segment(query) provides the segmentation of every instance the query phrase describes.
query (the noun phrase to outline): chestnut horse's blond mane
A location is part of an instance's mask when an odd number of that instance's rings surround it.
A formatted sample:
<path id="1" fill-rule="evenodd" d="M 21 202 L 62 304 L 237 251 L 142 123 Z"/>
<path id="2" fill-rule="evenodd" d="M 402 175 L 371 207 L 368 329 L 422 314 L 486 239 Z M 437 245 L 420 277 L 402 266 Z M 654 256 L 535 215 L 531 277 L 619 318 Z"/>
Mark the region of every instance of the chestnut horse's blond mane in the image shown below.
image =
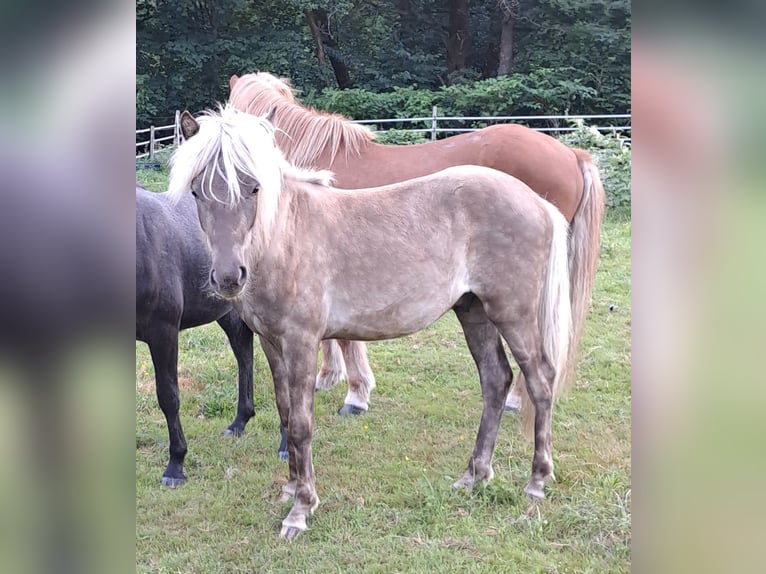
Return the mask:
<path id="1" fill-rule="evenodd" d="M 239 77 L 233 84 L 228 102 L 243 112 L 259 115 L 264 115 L 273 111 L 272 121 L 277 128 L 277 143 L 289 162 L 298 167 L 311 168 L 324 151 L 330 150 L 330 165 L 340 153 L 347 157 L 358 155 L 361 147 L 376 136 L 368 127 L 353 123 L 341 115 L 321 112 L 298 104 L 288 80 L 278 78 L 266 72 L 260 72 Z M 301 134 L 300 138 L 293 138 L 288 134 Z"/>

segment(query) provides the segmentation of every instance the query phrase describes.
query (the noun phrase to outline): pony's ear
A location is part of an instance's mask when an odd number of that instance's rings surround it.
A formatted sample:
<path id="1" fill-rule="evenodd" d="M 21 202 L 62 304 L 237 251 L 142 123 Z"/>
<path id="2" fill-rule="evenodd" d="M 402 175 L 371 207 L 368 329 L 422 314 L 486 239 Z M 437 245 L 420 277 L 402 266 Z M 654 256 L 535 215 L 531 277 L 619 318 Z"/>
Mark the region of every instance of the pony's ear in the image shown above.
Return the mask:
<path id="1" fill-rule="evenodd" d="M 236 74 L 231 76 L 229 81 L 230 89 L 231 90 L 232 90 L 239 79 L 239 75 L 238 77 Z"/>
<path id="2" fill-rule="evenodd" d="M 276 113 L 276 107 L 277 106 L 273 105 L 268 112 L 263 118 L 271 123 L 272 123 Z"/>
<path id="3" fill-rule="evenodd" d="M 184 109 L 180 117 L 180 124 L 181 132 L 185 140 L 194 136 L 199 130 L 199 125 L 190 112 Z"/>

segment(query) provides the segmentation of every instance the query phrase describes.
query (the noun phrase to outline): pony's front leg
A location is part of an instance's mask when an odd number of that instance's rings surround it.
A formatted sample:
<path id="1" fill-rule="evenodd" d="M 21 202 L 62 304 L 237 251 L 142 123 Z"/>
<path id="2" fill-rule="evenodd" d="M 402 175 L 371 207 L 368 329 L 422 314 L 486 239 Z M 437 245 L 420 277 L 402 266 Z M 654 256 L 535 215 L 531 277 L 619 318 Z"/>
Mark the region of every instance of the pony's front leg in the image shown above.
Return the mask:
<path id="1" fill-rule="evenodd" d="M 315 351 L 319 339 L 311 341 L 306 337 L 289 340 L 283 339 L 281 345 L 284 362 L 287 368 L 289 389 L 289 410 L 286 428 L 288 444 L 291 479 L 295 478 L 294 504 L 287 516 L 283 521 L 280 537 L 291 541 L 308 528 L 307 519 L 315 510 L 320 503 L 316 492 L 311 442 L 313 433 L 314 413 L 314 374 L 316 370 L 316 355 Z"/>
<path id="2" fill-rule="evenodd" d="M 297 479 L 293 460 L 289 458 L 285 429 L 288 425 L 290 405 L 288 372 L 280 349 L 262 336 L 259 336 L 260 345 L 267 359 L 272 375 L 278 412 L 280 419 L 280 431 L 282 439 L 278 453 L 280 460 L 289 460 L 289 474 L 288 483 L 284 486 L 281 501 L 286 501 L 294 496 Z"/>
<path id="3" fill-rule="evenodd" d="M 344 401 L 344 406 L 338 411 L 340 415 L 358 415 L 368 410 L 371 391 L 376 386 L 375 379 L 370 367 L 367 355 L 366 346 L 363 342 L 355 341 L 340 340 L 339 343 L 348 372 L 348 392 Z"/>

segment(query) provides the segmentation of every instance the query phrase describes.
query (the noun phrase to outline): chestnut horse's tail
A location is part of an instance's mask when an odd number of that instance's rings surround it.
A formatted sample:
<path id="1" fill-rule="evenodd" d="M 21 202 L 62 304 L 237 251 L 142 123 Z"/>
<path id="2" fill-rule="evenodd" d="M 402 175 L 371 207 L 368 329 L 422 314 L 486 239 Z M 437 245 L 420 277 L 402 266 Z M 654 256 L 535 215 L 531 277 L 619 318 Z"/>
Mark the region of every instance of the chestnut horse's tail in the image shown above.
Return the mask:
<path id="1" fill-rule="evenodd" d="M 562 381 L 561 392 L 569 388 L 574 383 L 580 344 L 585 321 L 591 301 L 591 295 L 599 257 L 601 232 L 605 207 L 605 193 L 598 170 L 589 153 L 585 150 L 573 149 L 583 176 L 583 194 L 579 205 L 570 224 L 570 232 L 568 247 L 572 325 L 572 337 L 567 364 L 567 372 Z"/>

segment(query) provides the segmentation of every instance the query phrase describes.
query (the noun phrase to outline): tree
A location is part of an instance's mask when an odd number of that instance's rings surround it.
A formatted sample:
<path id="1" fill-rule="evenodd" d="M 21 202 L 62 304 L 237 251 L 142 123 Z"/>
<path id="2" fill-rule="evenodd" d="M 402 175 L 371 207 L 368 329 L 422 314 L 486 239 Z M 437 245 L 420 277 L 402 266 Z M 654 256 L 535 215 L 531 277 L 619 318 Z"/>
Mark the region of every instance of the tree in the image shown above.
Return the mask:
<path id="1" fill-rule="evenodd" d="M 470 44 L 469 15 L 469 8 L 470 0 L 450 0 L 449 5 L 449 15 L 447 45 L 447 72 L 449 73 L 462 71 L 466 67 L 467 61 L 467 57 Z"/>
<path id="2" fill-rule="evenodd" d="M 540 87 L 544 102 L 561 102 L 565 92 L 572 94 L 570 112 L 622 112 L 630 108 L 630 0 L 380 0 L 136 0 L 136 31 L 137 123 L 141 126 L 171 120 L 176 109 L 202 110 L 228 98 L 228 77 L 261 70 L 288 77 L 308 96 L 329 88 L 352 86 L 377 93 L 387 93 L 406 86 L 433 91 L 449 84 L 461 84 L 500 76 L 520 79 L 510 84 L 531 87 L 522 93 L 533 94 L 535 74 L 544 70 L 545 86 Z M 539 100 L 514 103 L 519 110 L 543 105 Z M 374 105 L 364 105 L 367 114 L 377 115 Z M 400 97 L 403 110 L 411 106 Z M 495 105 L 487 101 L 486 110 Z"/>
<path id="3" fill-rule="evenodd" d="M 518 5 L 518 2 L 513 0 L 497 0 L 498 9 L 501 15 L 501 28 L 497 74 L 498 76 L 509 75 L 513 68 L 513 44 L 514 4 Z"/>
<path id="4" fill-rule="evenodd" d="M 314 9 L 304 9 L 304 13 L 310 29 L 316 48 L 317 57 L 320 67 L 324 66 L 325 62 L 325 54 L 330 61 L 338 86 L 342 89 L 352 86 L 348 68 L 338 48 L 338 44 L 331 31 L 327 10 L 320 8 Z"/>

